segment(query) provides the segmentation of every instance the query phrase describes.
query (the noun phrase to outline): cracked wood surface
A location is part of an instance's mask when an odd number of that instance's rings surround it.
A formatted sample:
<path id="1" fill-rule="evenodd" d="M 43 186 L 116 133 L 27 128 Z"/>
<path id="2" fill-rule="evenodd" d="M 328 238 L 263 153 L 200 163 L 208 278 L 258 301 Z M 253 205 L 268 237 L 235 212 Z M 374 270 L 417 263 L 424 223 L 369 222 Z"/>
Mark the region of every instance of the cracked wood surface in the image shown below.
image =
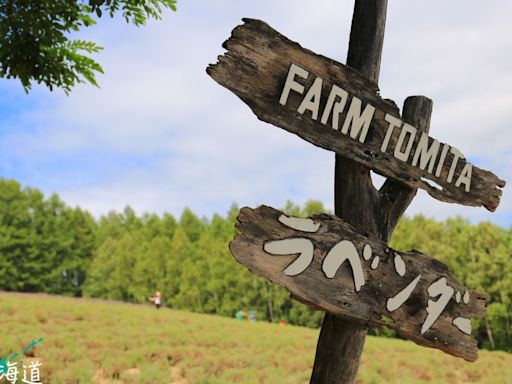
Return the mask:
<path id="1" fill-rule="evenodd" d="M 455 317 L 480 318 L 485 314 L 487 295 L 476 291 L 469 292 L 469 303 L 456 302 L 455 294 L 434 324 L 422 335 L 419 331 L 427 316 L 426 308 L 429 297 L 427 290 L 430 285 L 444 277 L 448 285 L 462 296 L 467 290 L 453 276 L 446 265 L 429 256 L 416 251 L 399 252 L 389 248 L 385 242 L 373 235 L 360 233 L 338 217 L 324 214 L 311 216 L 313 221 L 322 225 L 316 233 L 305 233 L 290 228 L 277 220 L 283 213 L 270 207 L 262 206 L 256 209 L 242 208 L 237 219 L 237 227 L 240 232 L 230 244 L 230 250 L 236 260 L 252 272 L 286 288 L 294 298 L 314 308 L 363 324 L 383 325 L 396 330 L 404 337 L 424 346 L 440 349 L 449 354 L 474 362 L 478 355 L 476 340 L 470 335 L 464 333 L 453 324 Z M 314 246 L 314 256 L 310 265 L 301 273 L 295 276 L 286 276 L 283 271 L 298 255 L 273 255 L 264 251 L 264 242 L 297 237 L 311 239 Z M 333 278 L 327 278 L 322 269 L 323 259 L 332 247 L 344 239 L 353 243 L 360 257 L 364 272 L 365 284 L 356 292 L 351 268 L 348 262 L 343 263 Z M 387 299 L 395 296 L 420 274 L 421 277 L 410 297 L 397 309 L 391 312 L 386 307 Z M 394 263 L 396 253 L 404 260 L 405 274 L 400 276 Z M 371 246 L 372 258 L 367 261 L 363 257 L 363 249 L 366 244 Z M 377 255 L 380 262 L 375 270 L 370 266 Z M 430 297 L 434 302 L 439 298 Z"/>
<path id="2" fill-rule="evenodd" d="M 245 23 L 235 28 L 230 38 L 222 45 L 228 52 L 218 57 L 218 63 L 209 66 L 206 71 L 215 81 L 232 91 L 248 105 L 260 120 L 276 125 L 315 145 L 334 152 L 372 169 L 383 176 L 392 178 L 412 188 L 422 188 L 438 200 L 472 206 L 483 206 L 492 212 L 498 207 L 505 182 L 489 171 L 481 169 L 473 165 L 470 191 L 466 192 L 463 185 L 456 187 L 455 183 L 467 161 L 459 160 L 451 183 L 446 182 L 454 156 L 449 150 L 439 177 L 399 159 L 388 151 L 382 153 L 380 149 L 389 124 L 384 120 L 386 114 L 401 118 L 392 102 L 381 99 L 377 85 L 349 67 L 303 48 L 299 44 L 288 39 L 260 20 L 244 19 Z M 311 73 L 303 84 L 308 90 L 317 75 L 324 80 L 320 105 L 325 106 L 330 87 L 335 84 L 346 90 L 351 96 L 355 96 L 376 108 L 365 143 L 360 142 L 312 118 L 310 113 L 299 114 L 297 108 L 304 96 L 291 91 L 287 103 L 284 107 L 279 101 L 291 63 L 301 66 Z M 400 129 L 395 129 L 388 147 L 391 152 L 399 138 Z M 413 152 L 421 137 L 418 133 L 413 146 Z M 340 117 L 341 122 L 346 115 L 349 103 Z M 429 146 L 434 139 L 429 137 Z M 410 160 L 415 155 L 411 151 Z"/>

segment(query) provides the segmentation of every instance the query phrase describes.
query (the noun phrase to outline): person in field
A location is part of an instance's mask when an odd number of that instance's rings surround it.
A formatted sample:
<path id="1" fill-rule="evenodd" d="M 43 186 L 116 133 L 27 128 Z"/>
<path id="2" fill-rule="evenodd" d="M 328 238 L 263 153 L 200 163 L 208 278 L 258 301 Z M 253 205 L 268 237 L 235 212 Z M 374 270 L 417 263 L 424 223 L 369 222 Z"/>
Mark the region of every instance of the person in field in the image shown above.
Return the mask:
<path id="1" fill-rule="evenodd" d="M 159 309 L 161 305 L 161 293 L 160 291 L 156 291 L 155 295 L 148 299 L 154 303 L 156 308 Z"/>

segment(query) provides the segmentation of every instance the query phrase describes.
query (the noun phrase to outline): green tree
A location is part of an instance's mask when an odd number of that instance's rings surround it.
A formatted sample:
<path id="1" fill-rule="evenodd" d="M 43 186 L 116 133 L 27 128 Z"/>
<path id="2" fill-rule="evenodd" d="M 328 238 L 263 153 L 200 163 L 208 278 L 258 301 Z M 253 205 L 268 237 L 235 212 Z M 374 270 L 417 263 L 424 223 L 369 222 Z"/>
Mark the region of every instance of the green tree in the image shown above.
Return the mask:
<path id="1" fill-rule="evenodd" d="M 179 225 L 187 235 L 189 239 L 192 243 L 196 243 L 205 231 L 207 227 L 207 223 L 194 214 L 192 210 L 188 208 L 185 208 L 182 213 L 179 221 Z"/>
<path id="2" fill-rule="evenodd" d="M 71 294 L 74 296 L 82 296 L 82 287 L 85 281 L 87 272 L 93 256 L 96 246 L 96 235 L 97 225 L 94 219 L 90 213 L 79 208 L 76 208 L 69 211 L 69 218 L 72 240 L 70 244 L 68 256 L 63 261 L 60 268 L 60 285 L 58 288 L 59 292 Z"/>
<path id="3" fill-rule="evenodd" d="M 132 286 L 136 261 L 140 258 L 141 246 L 143 242 L 143 238 L 140 232 L 128 232 L 119 238 L 107 240 L 98 250 L 98 252 L 91 267 L 91 280 L 88 279 L 88 288 L 84 291 L 88 294 L 95 291 L 100 293 L 101 297 L 110 299 L 128 301 L 132 302 L 143 301 L 142 297 L 137 296 L 138 290 L 134 290 Z"/>
<path id="4" fill-rule="evenodd" d="M 39 291 L 80 296 L 87 269 L 95 247 L 95 235 L 96 225 L 91 215 L 79 209 L 72 209 L 66 206 L 56 194 L 46 199 L 40 190 L 29 188 L 22 189 L 16 181 L 0 179 L 0 287 L 7 290 L 30 291 Z"/>
<path id="5" fill-rule="evenodd" d="M 100 245 L 108 238 L 115 238 L 123 236 L 126 232 L 132 232 L 140 229 L 144 227 L 144 223 L 142 219 L 137 216 L 134 210 L 130 207 L 126 206 L 122 213 L 111 211 L 106 215 L 105 215 L 100 218 L 97 233 L 97 240 Z"/>
<path id="6" fill-rule="evenodd" d="M 236 222 L 236 217 L 238 216 L 240 209 L 237 203 L 233 202 L 228 211 L 227 215 L 227 219 L 233 226 Z"/>
<path id="7" fill-rule="evenodd" d="M 317 200 L 308 200 L 304 205 L 301 212 L 301 216 L 304 217 L 309 217 L 315 214 L 322 213 L 326 213 L 328 212 L 325 208 L 322 202 Z"/>
<path id="8" fill-rule="evenodd" d="M 150 238 L 143 238 L 138 244 L 134 244 L 133 250 L 135 261 L 131 273 L 129 283 L 131 295 L 133 296 L 135 302 L 145 302 L 148 296 L 152 295 L 157 291 L 163 291 L 166 274 L 166 259 L 170 256 L 169 252 L 171 240 L 162 236 Z"/>
<path id="9" fill-rule="evenodd" d="M 284 207 L 282 208 L 283 212 L 287 214 L 287 215 L 299 217 L 301 216 L 301 210 L 300 206 L 294 203 L 290 200 L 287 200 Z"/>
<path id="10" fill-rule="evenodd" d="M 51 91 L 55 87 L 61 88 L 68 94 L 76 83 L 88 82 L 97 86 L 95 75 L 103 72 L 102 67 L 89 56 L 103 49 L 93 42 L 76 39 L 70 39 L 70 35 L 82 29 L 96 24 L 96 20 L 106 14 L 113 18 L 116 14 L 121 14 L 127 22 L 140 26 L 145 24 L 149 18 L 159 19 L 164 9 L 176 10 L 176 0 L 25 0 L 21 1 L 0 0 L 0 76 L 6 78 L 16 78 L 20 80 L 26 92 L 30 89 L 33 82 L 45 84 Z"/>
<path id="11" fill-rule="evenodd" d="M 185 261 L 193 258 L 194 249 L 188 237 L 182 228 L 179 226 L 175 231 L 170 245 L 169 252 L 166 262 L 164 287 L 163 292 L 165 302 L 171 306 L 176 306 L 177 304 L 176 298 L 180 291 L 182 275 Z"/>
<path id="12" fill-rule="evenodd" d="M 161 221 L 162 226 L 161 229 L 161 235 L 162 235 L 169 239 L 172 239 L 175 231 L 177 227 L 177 222 L 173 215 L 166 213 L 165 212 Z"/>
<path id="13" fill-rule="evenodd" d="M 0 288 L 4 290 L 24 290 L 26 280 L 30 273 L 23 270 L 23 266 L 24 262 L 27 257 L 32 257 L 34 252 L 34 235 L 31 229 L 31 213 L 26 196 L 22 191 L 19 183 L 13 180 L 0 179 Z M 42 200 L 41 195 L 38 200 Z"/>
<path id="14" fill-rule="evenodd" d="M 239 208 L 234 204 L 225 217 L 215 214 L 208 223 L 186 208 L 178 222 L 170 215 L 143 214 L 141 218 L 129 206 L 120 213 L 112 212 L 96 221 L 87 211 L 67 207 L 56 194 L 46 198 L 38 189 L 22 188 L 16 181 L 0 179 L 0 289 L 92 296 L 134 302 L 146 302 L 148 296 L 159 290 L 163 292 L 164 304 L 181 309 L 232 316 L 239 310 L 254 310 L 258 320 L 275 321 L 284 320 L 292 324 L 316 327 L 320 325 L 323 314 L 291 299 L 287 290 L 251 273 L 234 260 L 229 251 L 229 243 L 236 231 L 234 223 Z M 412 218 L 402 218 L 392 238 L 392 246 L 403 251 L 418 249 L 446 263 L 459 281 L 469 288 L 487 293 L 490 298 L 486 317 L 473 323 L 474 334 L 480 346 L 492 349 L 512 350 L 512 229 L 507 230 L 486 222 L 475 225 L 460 217 L 437 221 L 419 215 Z M 291 202 L 287 203 L 286 211 L 297 216 L 307 216 L 325 210 L 321 202 L 309 201 L 301 207 Z M 375 327 L 371 332 L 392 337 L 395 332 Z"/>
<path id="15" fill-rule="evenodd" d="M 95 251 L 92 261 L 87 272 L 87 276 L 83 288 L 83 292 L 84 296 L 92 297 L 105 298 L 109 298 L 110 289 L 109 282 L 113 271 L 116 267 L 113 262 L 112 256 L 116 251 L 117 243 L 117 239 L 109 237 L 104 240 Z"/>

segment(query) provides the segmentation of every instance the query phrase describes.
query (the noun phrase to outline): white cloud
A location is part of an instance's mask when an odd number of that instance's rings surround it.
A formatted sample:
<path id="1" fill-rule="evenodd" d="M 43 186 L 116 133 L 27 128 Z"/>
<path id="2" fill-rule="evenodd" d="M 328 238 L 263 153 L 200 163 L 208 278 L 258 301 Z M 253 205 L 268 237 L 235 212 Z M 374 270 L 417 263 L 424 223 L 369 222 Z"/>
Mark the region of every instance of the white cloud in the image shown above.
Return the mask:
<path id="1" fill-rule="evenodd" d="M 22 117 L 15 116 L 12 123 L 21 127 L 2 136 L 10 151 L 0 158 L 3 164 L 16 156 L 28 169 L 33 164 L 46 164 L 37 179 L 25 177 L 28 184 L 61 194 L 66 201 L 100 213 L 129 204 L 139 210 L 180 212 L 185 205 L 203 214 L 227 210 L 233 200 L 245 205 L 269 204 L 281 207 L 288 198 L 302 203 L 309 198 L 321 199 L 332 209 L 334 157 L 332 153 L 319 149 L 280 129 L 258 121 L 246 105 L 207 76 L 204 68 L 223 52 L 221 44 L 244 16 L 260 18 L 306 48 L 341 61 L 345 61 L 353 3 L 332 0 L 314 4 L 302 0 L 275 2 L 182 2 L 177 13 L 137 30 L 120 22 L 101 22 L 84 37 L 100 42 L 106 49 L 98 58 L 107 73 L 100 77 L 101 90 L 81 85 L 68 97 L 36 90 Z M 511 3 L 504 1 L 495 2 L 492 7 L 477 1 L 427 2 L 390 1 L 381 77 L 382 94 L 401 103 L 407 95 L 423 93 L 435 100 L 431 135 L 456 146 L 483 168 L 487 168 L 512 181 L 512 140 L 507 133 L 512 101 L 511 41 L 503 38 L 512 34 L 512 27 L 505 15 L 512 10 Z M 481 219 L 491 219 L 507 225 L 512 223 L 512 195 L 506 191 L 498 216 L 489 215 L 482 209 L 440 203 L 420 193 L 408 212 L 421 212 L 440 218 L 455 214 Z M 72 178 L 56 182 L 63 170 L 47 161 L 55 157 L 72 158 L 77 152 L 84 156 L 84 165 L 76 169 L 78 182 Z M 128 158 L 98 165 L 91 158 Z"/>

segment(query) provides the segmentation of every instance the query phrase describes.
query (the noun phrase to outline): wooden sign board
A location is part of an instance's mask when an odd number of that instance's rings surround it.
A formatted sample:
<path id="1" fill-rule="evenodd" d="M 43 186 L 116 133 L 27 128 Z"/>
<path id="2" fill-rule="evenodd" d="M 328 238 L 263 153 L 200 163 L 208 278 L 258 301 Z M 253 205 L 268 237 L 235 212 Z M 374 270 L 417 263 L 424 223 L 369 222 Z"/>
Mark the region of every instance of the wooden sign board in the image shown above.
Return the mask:
<path id="1" fill-rule="evenodd" d="M 207 72 L 216 81 L 233 92 L 249 106 L 260 120 L 271 123 L 299 136 L 317 146 L 333 151 L 368 167 L 380 174 L 397 180 L 411 187 L 424 189 L 432 196 L 442 201 L 474 206 L 483 206 L 493 212 L 498 206 L 505 182 L 492 173 L 470 164 L 459 150 L 432 138 L 401 119 L 395 104 L 380 97 L 378 86 L 354 70 L 329 58 L 315 54 L 283 36 L 262 21 L 244 18 L 245 23 L 235 28 L 230 39 L 222 46 L 229 51 L 218 58 L 218 63 L 208 67 Z"/>
<path id="2" fill-rule="evenodd" d="M 476 340 L 471 336 L 471 318 L 481 318 L 485 312 L 487 296 L 481 292 L 469 291 L 454 279 L 447 266 L 431 257 L 417 252 L 399 252 L 389 248 L 385 242 L 374 236 L 357 233 L 351 226 L 338 217 L 324 214 L 316 215 L 308 219 L 288 217 L 278 210 L 265 206 L 256 209 L 242 208 L 237 219 L 237 227 L 240 232 L 230 244 L 230 250 L 237 261 L 245 266 L 252 272 L 288 289 L 294 298 L 317 309 L 342 317 L 367 324 L 383 325 L 396 330 L 403 336 L 421 345 L 440 349 L 452 355 L 475 362 L 478 353 Z"/>

